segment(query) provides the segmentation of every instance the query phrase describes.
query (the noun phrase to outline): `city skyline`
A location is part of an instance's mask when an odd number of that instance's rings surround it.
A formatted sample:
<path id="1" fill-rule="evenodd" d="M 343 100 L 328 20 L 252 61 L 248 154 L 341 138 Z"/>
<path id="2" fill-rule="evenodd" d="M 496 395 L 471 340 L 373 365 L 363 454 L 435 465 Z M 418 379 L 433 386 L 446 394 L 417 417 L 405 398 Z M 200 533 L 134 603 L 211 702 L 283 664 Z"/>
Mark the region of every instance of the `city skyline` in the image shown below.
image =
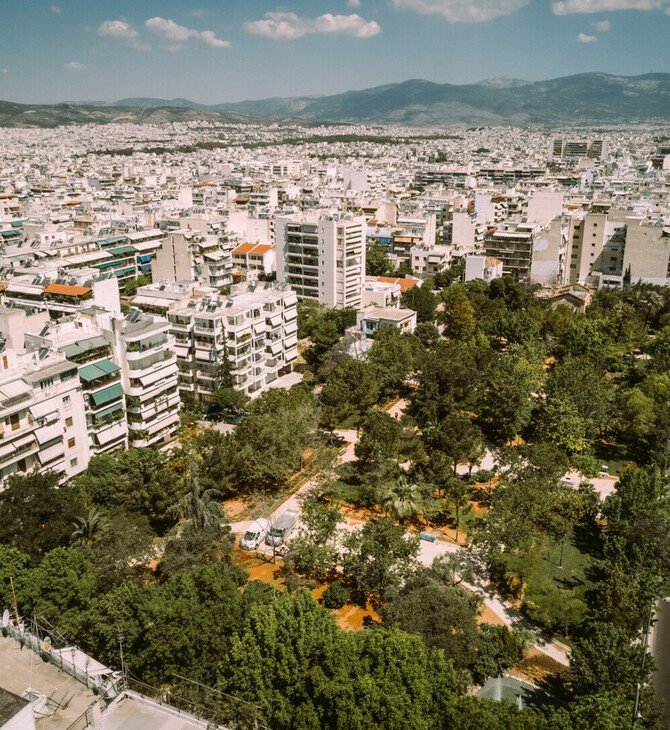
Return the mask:
<path id="1" fill-rule="evenodd" d="M 187 98 L 205 105 L 268 97 L 332 94 L 420 77 L 439 83 L 474 83 L 497 75 L 533 81 L 591 71 L 631 76 L 670 69 L 665 36 L 670 28 L 669 0 L 405 0 L 297 0 L 283 5 L 263 0 L 254 4 L 152 0 L 139 6 L 128 1 L 89 3 L 78 0 L 28 0 L 5 9 L 5 27 L 9 30 L 0 57 L 0 99 L 25 103 L 54 103 L 62 101 L 113 101 L 127 97 Z"/>

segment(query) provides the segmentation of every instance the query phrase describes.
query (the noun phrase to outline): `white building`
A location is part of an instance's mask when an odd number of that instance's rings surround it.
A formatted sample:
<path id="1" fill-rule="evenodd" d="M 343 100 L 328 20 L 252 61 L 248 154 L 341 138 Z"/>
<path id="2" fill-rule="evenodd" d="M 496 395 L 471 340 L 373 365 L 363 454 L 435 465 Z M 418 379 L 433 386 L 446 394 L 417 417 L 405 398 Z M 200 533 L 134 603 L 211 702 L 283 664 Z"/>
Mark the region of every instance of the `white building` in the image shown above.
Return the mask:
<path id="1" fill-rule="evenodd" d="M 44 350 L 22 355 L 6 348 L 4 339 L 0 346 L 0 488 L 10 474 L 27 473 L 35 469 L 48 469 L 61 472 L 64 481 L 85 470 L 89 460 L 89 450 L 84 401 L 76 366 L 60 354 Z"/>
<path id="2" fill-rule="evenodd" d="M 174 337 L 179 369 L 179 386 L 182 391 L 191 393 L 204 403 L 212 402 L 213 392 L 221 386 L 221 374 L 227 357 L 236 388 L 248 395 L 261 390 L 279 377 L 291 371 L 297 356 L 297 295 L 286 286 L 271 283 L 253 282 L 234 286 L 232 295 L 226 298 L 205 297 L 171 309 L 168 313 L 170 332 Z"/>
<path id="3" fill-rule="evenodd" d="M 291 218 L 277 217 L 276 222 L 277 254 L 277 281 L 288 283 L 297 294 L 299 299 L 315 299 L 331 307 L 361 307 L 361 294 L 365 277 L 365 238 L 366 222 L 364 217 L 339 216 L 315 217 L 304 217 Z"/>
<path id="4" fill-rule="evenodd" d="M 493 257 L 482 255 L 468 255 L 465 260 L 465 266 L 464 279 L 466 282 L 476 279 L 481 279 L 487 282 L 503 277 L 503 266 L 502 261 Z"/>
<path id="5" fill-rule="evenodd" d="M 371 306 L 357 312 L 357 320 L 356 327 L 362 332 L 365 337 L 372 337 L 381 326 L 388 326 L 397 329 L 404 333 L 413 333 L 416 327 L 417 321 L 417 315 L 415 311 L 408 309 L 404 309 L 397 307 L 383 307 Z"/>

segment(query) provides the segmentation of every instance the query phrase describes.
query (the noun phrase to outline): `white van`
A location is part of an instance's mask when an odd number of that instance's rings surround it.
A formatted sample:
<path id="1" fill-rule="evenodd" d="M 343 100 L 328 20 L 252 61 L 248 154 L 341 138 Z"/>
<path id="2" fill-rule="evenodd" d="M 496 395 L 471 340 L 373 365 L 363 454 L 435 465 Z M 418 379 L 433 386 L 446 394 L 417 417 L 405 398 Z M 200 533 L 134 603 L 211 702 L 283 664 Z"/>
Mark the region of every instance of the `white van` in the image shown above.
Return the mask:
<path id="1" fill-rule="evenodd" d="M 287 510 L 273 523 L 265 539 L 265 543 L 270 546 L 281 546 L 293 530 L 297 522 L 298 516 L 298 512 L 294 510 Z"/>
<path id="2" fill-rule="evenodd" d="M 270 520 L 263 518 L 259 518 L 249 526 L 240 541 L 240 548 L 248 550 L 255 550 L 266 537 L 270 526 Z"/>

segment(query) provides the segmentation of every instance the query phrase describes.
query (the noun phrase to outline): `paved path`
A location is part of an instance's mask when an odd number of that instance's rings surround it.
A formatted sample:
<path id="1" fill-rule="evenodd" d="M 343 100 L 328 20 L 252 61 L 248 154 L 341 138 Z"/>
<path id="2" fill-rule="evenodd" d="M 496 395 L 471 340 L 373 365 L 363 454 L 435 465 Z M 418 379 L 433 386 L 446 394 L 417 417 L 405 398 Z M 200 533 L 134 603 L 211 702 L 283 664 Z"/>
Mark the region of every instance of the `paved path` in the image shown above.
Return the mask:
<path id="1" fill-rule="evenodd" d="M 487 580 L 481 579 L 476 586 L 463 583 L 464 586 L 482 596 L 484 604 L 509 627 L 515 629 L 524 629 L 532 632 L 535 637 L 534 647 L 561 664 L 568 666 L 568 647 L 556 641 L 551 642 L 544 638 L 537 628 L 508 603 L 498 596 L 489 585 Z M 451 542 L 438 539 L 433 543 L 421 539 L 420 546 L 419 561 L 426 566 L 430 566 L 435 558 L 448 552 L 464 552 L 463 548 Z M 313 481 L 308 481 L 270 514 L 270 520 L 274 521 L 290 508 L 300 512 L 299 498 L 313 486 Z M 336 430 L 335 434 L 348 441 L 345 451 L 339 456 L 340 462 L 349 462 L 355 459 L 354 449 L 358 439 L 356 430 Z M 342 526 L 343 530 L 354 531 L 362 528 L 364 522 L 347 517 Z M 395 417 L 399 417 L 406 406 L 406 402 L 401 399 L 387 410 Z M 231 525 L 233 533 L 242 534 L 253 521 L 236 522 Z M 480 468 L 490 469 L 493 464 L 492 452 L 488 449 Z M 273 549 L 261 544 L 258 551 L 271 557 Z M 299 521 L 294 535 L 300 529 Z"/>

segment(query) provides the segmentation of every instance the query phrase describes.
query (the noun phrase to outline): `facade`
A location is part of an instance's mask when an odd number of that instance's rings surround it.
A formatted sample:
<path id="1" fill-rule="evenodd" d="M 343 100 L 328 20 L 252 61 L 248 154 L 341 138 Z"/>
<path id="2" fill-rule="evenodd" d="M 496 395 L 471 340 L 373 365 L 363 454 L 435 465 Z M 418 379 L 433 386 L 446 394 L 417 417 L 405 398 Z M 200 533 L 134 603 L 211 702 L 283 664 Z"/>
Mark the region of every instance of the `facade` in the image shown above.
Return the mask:
<path id="1" fill-rule="evenodd" d="M 530 275 L 532 256 L 536 234 L 533 226 L 523 223 L 510 221 L 502 227 L 490 230 L 486 235 L 485 244 L 486 256 L 502 260 L 503 275 L 508 275 L 517 280 L 526 280 Z"/>
<path id="2" fill-rule="evenodd" d="M 107 312 L 98 315 L 98 323 L 112 343 L 114 359 L 121 367 L 121 384 L 109 386 L 126 393 L 129 446 L 141 447 L 161 444 L 175 439 L 180 423 L 179 415 L 180 403 L 178 390 L 177 361 L 173 337 L 169 334 L 170 324 L 165 318 L 144 313 L 137 309 L 132 309 L 125 318 L 112 317 Z"/>
<path id="3" fill-rule="evenodd" d="M 464 279 L 466 282 L 476 279 L 482 279 L 487 282 L 503 277 L 503 265 L 501 260 L 492 257 L 481 255 L 468 255 L 465 260 L 465 266 Z"/>
<path id="4" fill-rule="evenodd" d="M 229 367 L 236 388 L 248 395 L 261 390 L 279 377 L 291 371 L 297 357 L 297 295 L 286 286 L 271 283 L 253 282 L 234 287 L 231 296 L 224 298 L 207 297 L 170 309 L 167 314 L 171 334 L 174 338 L 179 368 L 179 387 L 181 391 L 191 393 L 204 403 L 211 403 L 214 391 L 221 387 L 222 372 Z"/>
<path id="5" fill-rule="evenodd" d="M 64 481 L 83 471 L 89 463 L 89 450 L 84 400 L 77 373 L 77 366 L 59 354 L 42 350 L 20 356 L 14 351 L 5 349 L 4 344 L 0 356 L 0 490 L 8 475 L 46 469 L 61 472 Z"/>
<path id="6" fill-rule="evenodd" d="M 361 294 L 365 277 L 365 238 L 366 222 L 364 217 L 328 216 L 317 218 L 289 218 L 277 217 L 276 222 L 277 250 L 277 280 L 288 284 L 296 293 L 299 299 L 313 299 L 332 307 L 361 307 Z"/>
<path id="7" fill-rule="evenodd" d="M 408 309 L 402 309 L 398 307 L 385 307 L 371 306 L 357 312 L 357 322 L 356 327 L 362 332 L 365 337 L 372 337 L 380 327 L 386 326 L 395 328 L 404 333 L 413 333 L 416 327 L 417 321 L 417 316 L 415 311 Z"/>

